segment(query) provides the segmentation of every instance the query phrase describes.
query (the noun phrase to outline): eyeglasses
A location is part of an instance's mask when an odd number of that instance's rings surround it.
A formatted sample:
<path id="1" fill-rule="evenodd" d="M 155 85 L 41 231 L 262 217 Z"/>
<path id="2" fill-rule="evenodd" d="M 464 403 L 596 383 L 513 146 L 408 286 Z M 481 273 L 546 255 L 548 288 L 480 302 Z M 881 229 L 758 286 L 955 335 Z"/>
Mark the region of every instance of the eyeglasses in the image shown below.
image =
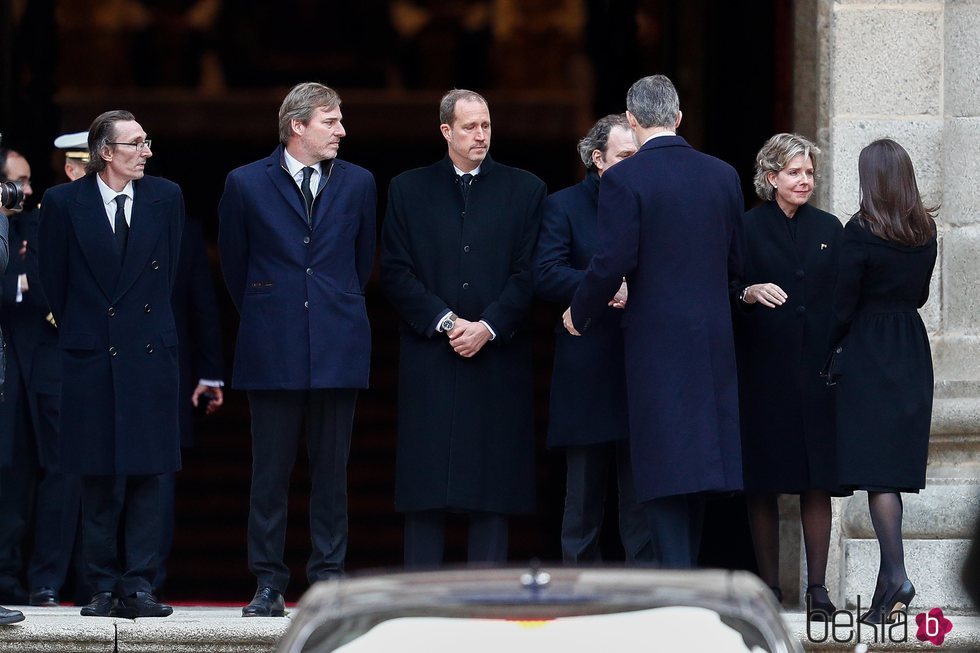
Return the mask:
<path id="1" fill-rule="evenodd" d="M 141 152 L 145 149 L 150 149 L 151 147 L 152 139 L 148 139 L 143 141 L 137 142 L 107 142 L 107 144 L 112 145 L 120 145 L 131 146 L 135 147 L 137 152 Z"/>

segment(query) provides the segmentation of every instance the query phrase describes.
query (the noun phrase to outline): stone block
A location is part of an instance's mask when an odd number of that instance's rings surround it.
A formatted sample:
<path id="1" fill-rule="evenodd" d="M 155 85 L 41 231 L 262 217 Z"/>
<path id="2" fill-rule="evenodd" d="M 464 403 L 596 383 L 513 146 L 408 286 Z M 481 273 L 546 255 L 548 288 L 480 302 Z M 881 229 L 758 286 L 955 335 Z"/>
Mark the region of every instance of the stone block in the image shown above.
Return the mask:
<path id="1" fill-rule="evenodd" d="M 945 333 L 931 338 L 935 377 L 937 381 L 973 381 L 980 380 L 980 336 L 964 333 L 951 334 Z M 975 424 L 980 425 L 980 419 L 976 419 Z M 980 432 L 980 426 L 973 431 Z M 980 392 L 975 396 L 980 397 Z"/>
<path id="2" fill-rule="evenodd" d="M 887 137 L 897 141 L 908 151 L 916 173 L 918 187 L 927 205 L 939 204 L 942 200 L 943 178 L 943 159 L 942 142 L 944 123 L 942 119 L 923 116 L 904 120 L 874 120 L 839 117 L 833 120 L 830 144 L 832 197 L 831 212 L 845 220 L 857 210 L 859 201 L 858 157 L 862 149 L 874 140 Z"/>
<path id="3" fill-rule="evenodd" d="M 943 163 L 944 177 L 943 200 L 938 219 L 942 224 L 956 226 L 980 223 L 980 195 L 977 191 L 976 185 L 980 175 L 980 117 L 964 118 L 946 118 L 943 136 Z M 976 50 L 980 52 L 980 46 Z"/>
<path id="4" fill-rule="evenodd" d="M 945 39 L 945 64 L 943 73 L 945 85 L 945 114 L 955 116 L 980 116 L 980 50 L 977 46 L 980 41 L 980 3 L 969 0 L 948 0 L 945 4 L 944 29 Z"/>
<path id="5" fill-rule="evenodd" d="M 980 478 L 933 478 L 929 477 L 925 488 L 918 494 L 903 494 L 904 509 L 903 518 L 903 536 L 907 539 L 952 539 L 972 537 L 976 520 L 980 512 Z M 870 518 L 866 493 L 860 492 L 842 501 L 842 528 L 844 535 L 852 539 L 873 539 L 875 535 Z"/>
<path id="6" fill-rule="evenodd" d="M 970 334 L 980 333 L 980 267 L 977 263 L 980 259 L 980 224 L 949 229 L 945 234 L 942 264 L 943 327 L 945 333 Z"/>
<path id="7" fill-rule="evenodd" d="M 938 117 L 942 113 L 943 16 L 941 3 L 919 4 L 898 8 L 861 4 L 835 5 L 833 29 L 834 38 L 831 65 L 833 72 L 832 108 L 836 115 L 883 116 L 930 114 Z"/>
<path id="8" fill-rule="evenodd" d="M 930 281 L 929 297 L 926 303 L 919 311 L 921 317 L 929 334 L 939 333 L 942 329 L 942 305 L 943 301 L 942 290 L 942 265 L 944 237 L 944 232 L 940 224 L 937 240 L 937 262 Z"/>
<path id="9" fill-rule="evenodd" d="M 961 613 L 972 610 L 972 606 L 959 581 L 960 571 L 968 549 L 969 541 L 964 539 L 930 540 L 904 540 L 907 571 L 917 591 L 910 610 L 913 614 L 940 606 L 946 613 Z M 844 542 L 845 556 L 842 572 L 843 594 L 846 599 L 845 608 L 854 609 L 859 594 L 862 606 L 869 604 L 874 590 L 879 564 L 879 552 L 876 540 L 852 539 Z"/>

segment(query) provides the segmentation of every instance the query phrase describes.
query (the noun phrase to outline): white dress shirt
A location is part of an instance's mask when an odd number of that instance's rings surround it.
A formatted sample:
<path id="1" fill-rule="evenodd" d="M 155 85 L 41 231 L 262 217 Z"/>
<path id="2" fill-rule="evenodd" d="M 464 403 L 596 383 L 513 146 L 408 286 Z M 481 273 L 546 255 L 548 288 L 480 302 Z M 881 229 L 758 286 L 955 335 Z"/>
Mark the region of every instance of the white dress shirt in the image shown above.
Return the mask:
<path id="1" fill-rule="evenodd" d="M 303 164 L 290 155 L 288 151 L 284 149 L 284 159 L 286 166 L 288 172 L 302 192 L 303 172 L 304 164 Z M 310 180 L 310 188 L 314 198 L 318 193 L 322 171 L 321 162 L 317 162 L 310 166 L 313 170 Z"/>
<path id="2" fill-rule="evenodd" d="M 116 210 L 116 197 L 119 195 L 125 195 L 129 199 L 125 202 L 124 213 L 127 226 L 131 226 L 132 212 L 134 197 L 134 184 L 130 180 L 122 190 L 117 192 L 108 186 L 102 179 L 100 175 L 96 174 L 97 185 L 103 200 L 111 231 L 115 234 L 115 226 L 114 222 Z"/>

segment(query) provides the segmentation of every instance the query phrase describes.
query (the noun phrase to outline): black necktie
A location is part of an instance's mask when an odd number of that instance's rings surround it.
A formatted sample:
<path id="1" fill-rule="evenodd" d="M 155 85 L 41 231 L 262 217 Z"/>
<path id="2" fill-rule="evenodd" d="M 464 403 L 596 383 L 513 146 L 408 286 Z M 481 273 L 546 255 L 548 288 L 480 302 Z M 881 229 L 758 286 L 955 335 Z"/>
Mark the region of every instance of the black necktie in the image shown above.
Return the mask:
<path id="1" fill-rule="evenodd" d="M 116 204 L 116 210 L 114 218 L 114 229 L 118 248 L 121 256 L 124 256 L 128 239 L 130 229 L 125 217 L 125 205 L 127 198 L 125 194 L 120 194 L 115 198 Z"/>
<path id="2" fill-rule="evenodd" d="M 301 191 L 306 202 L 307 216 L 308 223 L 311 221 L 312 208 L 314 197 L 310 184 L 313 171 L 313 167 L 307 167 L 302 168 L 303 178 L 301 186 Z"/>
<path id="3" fill-rule="evenodd" d="M 464 204 L 467 199 L 468 194 L 470 187 L 472 181 L 474 176 L 469 173 L 464 173 L 459 177 L 461 186 L 461 190 L 464 201 Z"/>

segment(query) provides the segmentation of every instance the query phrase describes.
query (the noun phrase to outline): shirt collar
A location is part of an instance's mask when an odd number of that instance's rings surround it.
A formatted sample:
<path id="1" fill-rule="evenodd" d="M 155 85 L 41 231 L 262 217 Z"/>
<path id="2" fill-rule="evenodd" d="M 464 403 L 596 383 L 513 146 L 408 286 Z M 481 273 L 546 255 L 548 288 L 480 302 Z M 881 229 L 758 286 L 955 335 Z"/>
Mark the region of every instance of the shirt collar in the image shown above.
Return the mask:
<path id="1" fill-rule="evenodd" d="M 284 160 L 287 169 L 291 177 L 296 178 L 305 166 L 289 154 L 288 150 L 284 146 L 283 150 Z M 308 167 L 312 168 L 319 174 L 321 174 L 321 162 L 317 162 Z"/>
<path id="2" fill-rule="evenodd" d="M 461 176 L 464 174 L 470 174 L 475 177 L 479 174 L 482 166 L 478 166 L 474 169 L 468 173 L 466 173 L 453 164 L 453 167 L 457 176 Z"/>
<path id="3" fill-rule="evenodd" d="M 117 196 L 121 194 L 127 196 L 131 205 L 134 199 L 134 185 L 131 179 L 122 190 L 118 192 L 109 187 L 97 173 L 95 175 L 98 188 L 102 197 L 104 204 L 108 205 L 110 202 L 114 201 Z"/>
<path id="4" fill-rule="evenodd" d="M 662 131 L 654 134 L 647 138 L 642 145 L 644 145 L 648 142 L 654 139 L 659 137 L 672 136 L 676 136 L 676 133 L 673 131 Z"/>

